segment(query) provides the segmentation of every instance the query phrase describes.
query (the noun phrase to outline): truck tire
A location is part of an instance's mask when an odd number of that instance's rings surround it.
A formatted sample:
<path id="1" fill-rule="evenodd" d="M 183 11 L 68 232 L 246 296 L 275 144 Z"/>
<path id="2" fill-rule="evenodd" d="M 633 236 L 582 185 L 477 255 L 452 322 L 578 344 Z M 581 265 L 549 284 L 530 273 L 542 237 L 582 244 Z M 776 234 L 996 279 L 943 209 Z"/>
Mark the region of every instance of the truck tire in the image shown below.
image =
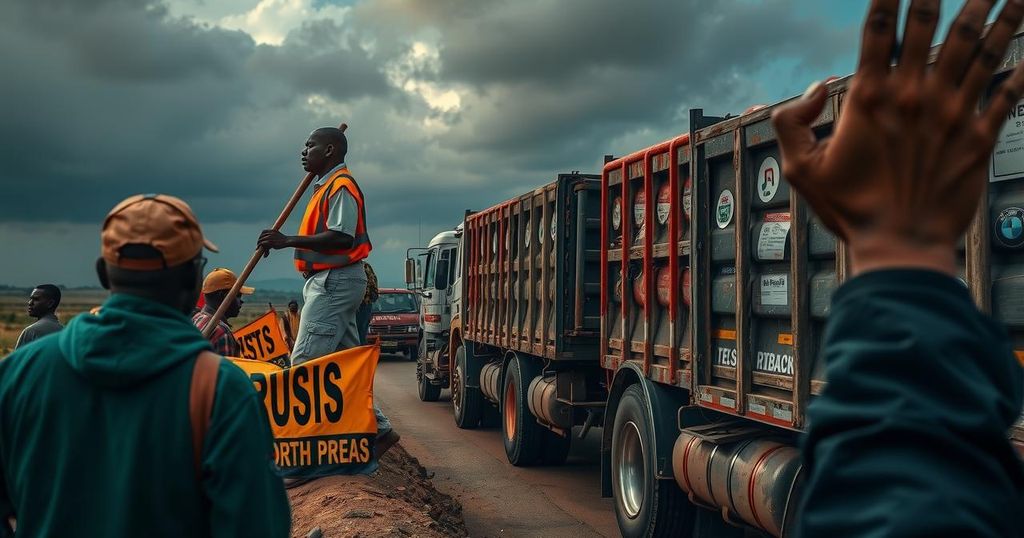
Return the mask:
<path id="1" fill-rule="evenodd" d="M 424 402 L 436 402 L 439 398 L 441 390 L 440 386 L 432 384 L 425 374 L 425 366 L 424 361 L 425 357 L 422 356 L 418 358 L 416 370 L 419 399 Z"/>
<path id="2" fill-rule="evenodd" d="M 455 355 L 455 370 L 451 377 L 451 398 L 455 423 L 461 429 L 474 429 L 479 425 L 481 417 L 481 406 L 483 397 L 479 388 L 472 388 L 467 386 L 466 368 L 466 354 L 465 347 L 460 345 L 457 349 Z"/>
<path id="3" fill-rule="evenodd" d="M 543 437 L 544 431 L 528 409 L 527 394 L 529 382 L 534 378 L 531 366 L 517 356 L 509 362 L 502 385 L 502 423 L 503 441 L 508 461 L 515 466 L 530 466 L 539 462 L 543 445 Z"/>
<path id="4" fill-rule="evenodd" d="M 556 466 L 564 464 L 568 456 L 571 446 L 571 432 L 566 436 L 561 436 L 554 432 L 549 430 L 544 431 L 542 462 L 545 465 Z"/>
<path id="5" fill-rule="evenodd" d="M 691 535 L 694 507 L 688 501 L 683 491 L 672 480 L 658 480 L 655 475 L 652 446 L 654 441 L 653 432 L 649 431 L 650 411 L 641 385 L 632 385 L 626 389 L 620 401 L 614 418 L 612 436 L 611 475 L 616 518 L 622 536 L 627 538 L 646 537 L 682 537 Z"/>

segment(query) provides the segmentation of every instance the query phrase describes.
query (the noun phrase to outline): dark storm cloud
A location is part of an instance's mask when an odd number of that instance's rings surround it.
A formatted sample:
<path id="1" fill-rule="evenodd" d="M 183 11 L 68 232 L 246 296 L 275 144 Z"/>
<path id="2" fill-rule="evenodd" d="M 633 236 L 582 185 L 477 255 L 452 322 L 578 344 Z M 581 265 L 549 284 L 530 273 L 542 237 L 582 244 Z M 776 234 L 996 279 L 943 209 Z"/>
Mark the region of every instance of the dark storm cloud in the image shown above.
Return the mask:
<path id="1" fill-rule="evenodd" d="M 125 0 L 18 0 L 0 3 L 0 98 L 5 110 L 0 126 L 0 231 L 64 220 L 77 231 L 67 237 L 90 237 L 105 212 L 122 197 L 137 192 L 168 192 L 187 198 L 203 221 L 222 234 L 218 243 L 232 245 L 216 264 L 240 268 L 258 230 L 272 221 L 299 178 L 298 151 L 312 127 L 349 122 L 350 162 L 369 201 L 368 216 L 383 277 L 397 283 L 404 248 L 456 224 L 465 209 L 480 209 L 553 180 L 559 171 L 597 171 L 602 155 L 636 150 L 685 130 L 686 109 L 702 105 L 715 113 L 738 112 L 753 102 L 773 102 L 804 88 L 811 79 L 833 74 L 836 58 L 849 56 L 856 42 L 852 24 L 835 26 L 793 7 L 819 0 L 710 1 L 524 0 L 363 0 L 342 20 L 310 20 L 290 32 L 281 46 L 257 45 L 247 33 L 169 16 L 163 3 Z M 460 107 L 442 112 L 403 88 L 403 77 L 436 84 L 439 91 L 458 90 Z M 414 41 L 436 45 L 436 63 L 407 62 Z M 278 255 L 260 271 L 291 271 L 285 256 Z M 9 236 L 22 243 L 31 236 L 23 231 Z M 13 277 L 0 270 L 0 284 Z"/>
<path id="2" fill-rule="evenodd" d="M 32 201 L 42 190 L 54 193 L 47 205 L 67 221 L 96 220 L 119 198 L 141 190 L 174 192 L 218 211 L 209 212 L 223 220 L 248 220 L 252 211 L 265 211 L 281 193 L 280 183 L 297 175 L 297 152 L 314 121 L 300 106 L 307 92 L 319 91 L 341 100 L 389 91 L 379 67 L 370 62 L 364 50 L 331 34 L 333 22 L 309 24 L 280 47 L 257 46 L 247 34 L 170 18 L 163 8 L 112 0 L 84 9 L 75 4 L 46 6 L 24 3 L 5 3 L 0 9 L 0 64 L 5 75 L 0 91 L 6 114 L 0 126 L 0 155 L 5 195 L 0 203 L 0 221 L 53 220 Z"/>

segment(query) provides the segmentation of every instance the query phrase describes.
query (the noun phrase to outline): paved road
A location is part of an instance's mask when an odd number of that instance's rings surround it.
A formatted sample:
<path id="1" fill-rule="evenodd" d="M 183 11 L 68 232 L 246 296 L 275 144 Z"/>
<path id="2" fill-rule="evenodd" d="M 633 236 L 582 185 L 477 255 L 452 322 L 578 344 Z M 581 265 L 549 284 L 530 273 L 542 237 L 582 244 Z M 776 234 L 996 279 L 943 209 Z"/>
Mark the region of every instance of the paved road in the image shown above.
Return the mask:
<path id="1" fill-rule="evenodd" d="M 536 536 L 581 538 L 619 535 L 611 501 L 600 497 L 599 451 L 601 430 L 595 427 L 583 441 L 575 440 L 566 465 L 558 467 L 536 468 L 515 468 L 507 462 L 501 438 L 500 427 L 477 430 L 459 430 L 453 422 L 447 390 L 443 392 L 441 401 L 433 403 L 420 402 L 416 393 L 415 364 L 397 356 L 383 355 L 376 374 L 375 391 L 378 402 L 402 436 L 402 444 L 428 471 L 435 473 L 434 482 L 439 490 L 460 500 L 463 505 L 465 520 L 472 537 Z"/>

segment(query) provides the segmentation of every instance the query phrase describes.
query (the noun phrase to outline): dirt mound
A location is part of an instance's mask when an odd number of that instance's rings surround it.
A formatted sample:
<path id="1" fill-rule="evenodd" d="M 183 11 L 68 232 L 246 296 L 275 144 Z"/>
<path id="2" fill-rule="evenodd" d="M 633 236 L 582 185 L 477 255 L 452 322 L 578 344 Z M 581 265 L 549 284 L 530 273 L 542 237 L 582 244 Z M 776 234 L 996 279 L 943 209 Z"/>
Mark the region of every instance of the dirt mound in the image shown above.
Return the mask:
<path id="1" fill-rule="evenodd" d="M 345 537 L 349 538 L 390 537 L 430 537 L 467 536 L 460 503 L 433 488 L 427 471 L 399 445 L 395 445 L 380 461 L 380 469 L 372 476 L 335 476 L 322 478 L 290 490 L 289 495 L 292 505 L 292 536 L 304 538 L 315 528 L 319 528 L 324 538 Z"/>

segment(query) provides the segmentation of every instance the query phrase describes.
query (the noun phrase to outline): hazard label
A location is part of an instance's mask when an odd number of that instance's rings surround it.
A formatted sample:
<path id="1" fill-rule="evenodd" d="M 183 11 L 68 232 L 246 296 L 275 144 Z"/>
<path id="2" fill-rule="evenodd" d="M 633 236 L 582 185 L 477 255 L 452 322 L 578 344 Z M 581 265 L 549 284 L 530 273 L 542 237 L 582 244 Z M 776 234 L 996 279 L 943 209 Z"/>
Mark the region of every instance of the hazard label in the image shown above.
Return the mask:
<path id="1" fill-rule="evenodd" d="M 766 261 L 780 261 L 785 259 L 785 254 L 786 240 L 791 226 L 788 213 L 775 213 L 766 216 L 766 221 L 761 228 L 757 244 L 757 256 L 759 260 Z"/>
<path id="2" fill-rule="evenodd" d="M 995 182 L 1013 179 L 1024 175 L 1024 99 L 1009 111 L 1006 122 L 1000 132 L 993 152 L 990 170 L 990 181 Z"/>
<path id="3" fill-rule="evenodd" d="M 718 228 L 723 229 L 727 227 L 732 221 L 735 209 L 735 200 L 733 194 L 729 189 L 725 189 L 719 195 L 716 207 L 716 221 Z"/>
<path id="4" fill-rule="evenodd" d="M 781 173 L 778 162 L 774 157 L 767 157 L 762 162 L 759 169 L 757 180 L 757 192 L 760 200 L 765 203 L 771 202 L 774 198 L 778 190 L 779 185 L 781 181 Z"/>
<path id="5" fill-rule="evenodd" d="M 643 228 L 645 222 L 646 200 L 646 196 L 643 191 L 639 191 L 636 195 L 633 210 L 634 223 L 638 229 Z"/>
<path id="6" fill-rule="evenodd" d="M 765 306 L 784 306 L 788 305 L 788 274 L 772 274 L 770 275 L 761 275 L 760 280 L 761 304 Z"/>
<path id="7" fill-rule="evenodd" d="M 667 183 L 660 187 L 656 208 L 658 224 L 664 225 L 668 222 L 671 208 L 671 192 L 670 185 Z"/>

